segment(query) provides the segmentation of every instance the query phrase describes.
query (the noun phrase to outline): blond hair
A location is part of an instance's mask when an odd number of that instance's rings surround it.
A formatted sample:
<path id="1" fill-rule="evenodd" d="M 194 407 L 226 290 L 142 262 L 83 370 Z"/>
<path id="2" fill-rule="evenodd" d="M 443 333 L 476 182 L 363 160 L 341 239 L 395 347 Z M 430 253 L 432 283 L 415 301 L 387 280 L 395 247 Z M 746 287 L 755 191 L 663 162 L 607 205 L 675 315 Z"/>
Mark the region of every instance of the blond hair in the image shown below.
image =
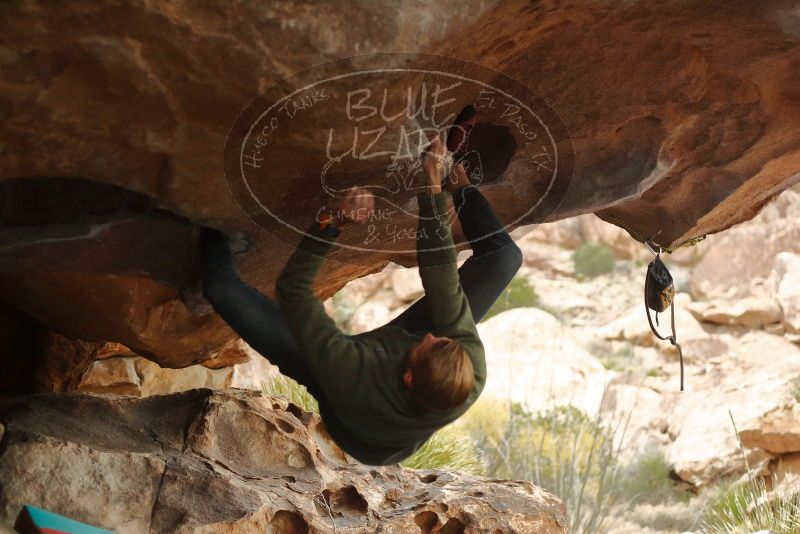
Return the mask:
<path id="1" fill-rule="evenodd" d="M 413 376 L 411 388 L 413 396 L 424 406 L 431 409 L 444 410 L 456 408 L 464 403 L 474 388 L 474 369 L 468 353 L 460 343 L 448 338 L 443 338 L 435 342 L 429 347 L 417 351 L 415 357 L 409 359 L 409 367 Z"/>

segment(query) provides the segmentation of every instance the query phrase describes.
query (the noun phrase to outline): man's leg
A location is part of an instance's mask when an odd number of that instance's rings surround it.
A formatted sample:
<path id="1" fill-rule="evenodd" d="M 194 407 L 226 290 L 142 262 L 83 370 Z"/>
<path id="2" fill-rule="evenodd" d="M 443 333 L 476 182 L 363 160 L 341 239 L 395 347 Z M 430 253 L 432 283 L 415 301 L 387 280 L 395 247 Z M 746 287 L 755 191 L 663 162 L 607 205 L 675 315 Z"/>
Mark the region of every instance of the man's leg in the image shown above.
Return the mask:
<path id="1" fill-rule="evenodd" d="M 476 188 L 467 186 L 460 188 L 453 192 L 454 203 L 463 231 L 473 250 L 473 254 L 459 269 L 459 279 L 470 306 L 473 317 L 476 323 L 481 320 L 504 290 L 522 264 L 522 253 L 494 214 L 489 203 Z M 430 323 L 429 312 L 425 296 L 388 324 L 398 325 L 413 331 L 424 331 Z"/>
<path id="2" fill-rule="evenodd" d="M 243 340 L 280 369 L 281 373 L 295 380 L 306 387 L 313 396 L 318 397 L 320 390 L 315 380 L 303 362 L 303 358 L 283 313 L 278 304 L 241 281 L 236 272 L 235 261 L 227 237 L 218 231 L 202 227 L 200 241 L 202 264 L 203 294 L 216 311 Z"/>

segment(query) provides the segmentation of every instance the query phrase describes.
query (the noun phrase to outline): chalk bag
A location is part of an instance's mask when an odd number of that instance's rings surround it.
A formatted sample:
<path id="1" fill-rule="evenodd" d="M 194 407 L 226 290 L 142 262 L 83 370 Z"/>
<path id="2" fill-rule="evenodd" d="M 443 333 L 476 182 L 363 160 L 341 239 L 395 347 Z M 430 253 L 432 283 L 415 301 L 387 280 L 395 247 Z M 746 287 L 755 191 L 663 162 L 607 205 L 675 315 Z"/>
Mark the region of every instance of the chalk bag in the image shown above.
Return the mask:
<path id="1" fill-rule="evenodd" d="M 660 247 L 647 240 L 646 244 L 656 257 L 648 264 L 644 290 L 645 309 L 650 327 L 654 335 L 661 340 L 668 341 L 678 349 L 680 364 L 680 390 L 684 391 L 684 368 L 682 350 L 677 341 L 675 326 L 675 314 L 673 301 L 675 292 L 672 276 L 660 257 L 662 251 Z M 663 337 L 657 330 L 658 322 L 658 314 L 664 312 L 668 307 L 671 311 L 671 327 L 672 335 Z M 655 326 L 651 318 L 651 310 L 655 312 Z"/>

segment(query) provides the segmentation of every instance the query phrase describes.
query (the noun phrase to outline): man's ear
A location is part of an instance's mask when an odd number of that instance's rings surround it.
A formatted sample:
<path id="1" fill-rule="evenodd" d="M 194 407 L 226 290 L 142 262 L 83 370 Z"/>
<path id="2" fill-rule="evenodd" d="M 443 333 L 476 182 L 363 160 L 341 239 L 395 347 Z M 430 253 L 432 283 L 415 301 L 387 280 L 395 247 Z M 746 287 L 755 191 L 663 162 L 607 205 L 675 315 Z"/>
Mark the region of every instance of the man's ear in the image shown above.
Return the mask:
<path id="1" fill-rule="evenodd" d="M 403 375 L 403 381 L 406 387 L 411 388 L 413 383 L 413 376 L 411 370 L 412 369 L 406 369 Z"/>

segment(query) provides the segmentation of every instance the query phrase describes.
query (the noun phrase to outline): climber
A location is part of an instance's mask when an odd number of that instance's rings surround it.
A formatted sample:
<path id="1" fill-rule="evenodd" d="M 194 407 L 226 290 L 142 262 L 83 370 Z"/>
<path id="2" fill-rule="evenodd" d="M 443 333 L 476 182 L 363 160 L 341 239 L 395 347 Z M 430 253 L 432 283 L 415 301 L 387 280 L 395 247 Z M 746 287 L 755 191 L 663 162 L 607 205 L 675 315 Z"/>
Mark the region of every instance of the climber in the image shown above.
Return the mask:
<path id="1" fill-rule="evenodd" d="M 419 272 L 426 295 L 388 324 L 364 334 L 347 336 L 338 329 L 313 291 L 314 278 L 343 225 L 363 222 L 363 214 L 374 207 L 374 198 L 363 189 L 352 189 L 333 212 L 355 215 L 313 224 L 279 276 L 276 285 L 277 304 L 239 280 L 227 236 L 216 230 L 202 229 L 200 240 L 204 296 L 227 322 L 255 350 L 269 358 L 287 376 L 304 385 L 317 400 L 328 431 L 342 449 L 361 462 L 372 465 L 392 465 L 412 455 L 438 429 L 458 418 L 477 400 L 486 379 L 484 351 L 475 326 L 499 296 L 521 265 L 521 252 L 492 212 L 490 205 L 470 181 L 461 162 L 443 184 L 452 197 L 464 233 L 474 252 L 459 269 L 448 217 L 447 193 L 442 192 L 442 162 L 448 149 L 438 137 L 433 140 L 423 163 L 428 188 L 417 195 L 420 231 L 417 240 Z M 469 121 L 455 122 L 466 130 L 475 122 L 473 107 Z M 454 135 L 447 136 L 450 148 Z"/>

